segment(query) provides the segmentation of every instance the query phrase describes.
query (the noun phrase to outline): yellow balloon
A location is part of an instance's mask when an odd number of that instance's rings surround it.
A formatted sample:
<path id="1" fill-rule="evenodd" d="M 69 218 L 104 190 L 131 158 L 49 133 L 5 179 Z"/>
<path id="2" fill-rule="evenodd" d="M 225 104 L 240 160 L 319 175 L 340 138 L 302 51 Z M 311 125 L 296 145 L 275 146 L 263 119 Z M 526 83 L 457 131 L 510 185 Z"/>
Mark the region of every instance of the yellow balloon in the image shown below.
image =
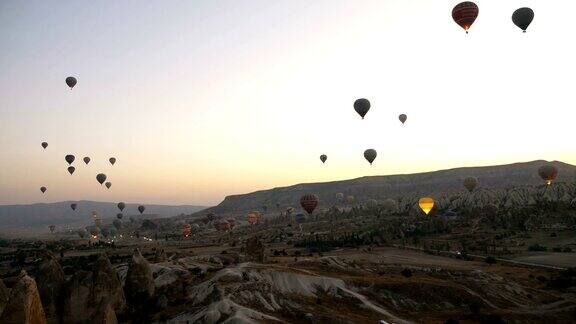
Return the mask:
<path id="1" fill-rule="evenodd" d="M 428 215 L 431 210 L 433 209 L 434 205 L 434 200 L 431 198 L 429 197 L 419 198 L 419 206 L 426 215 Z"/>

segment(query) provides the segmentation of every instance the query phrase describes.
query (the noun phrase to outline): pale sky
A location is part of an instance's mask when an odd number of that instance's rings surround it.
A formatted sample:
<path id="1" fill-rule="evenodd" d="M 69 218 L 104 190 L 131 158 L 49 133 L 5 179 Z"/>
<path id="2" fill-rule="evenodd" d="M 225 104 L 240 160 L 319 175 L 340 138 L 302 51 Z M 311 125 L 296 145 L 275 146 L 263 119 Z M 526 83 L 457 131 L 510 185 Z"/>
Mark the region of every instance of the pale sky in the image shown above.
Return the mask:
<path id="1" fill-rule="evenodd" d="M 364 176 L 420 172 L 464 166 L 490 165 L 544 159 L 576 164 L 574 121 L 575 30 L 571 27 L 576 4 L 574 0 L 507 1 L 476 1 L 481 11 L 468 36 L 451 18 L 451 10 L 458 1 L 421 0 L 373 1 L 364 0 L 200 1 L 4 1 L 0 1 L 0 204 L 47 202 L 81 199 L 153 203 L 214 205 L 228 195 L 305 182 L 331 181 Z M 535 19 L 525 35 L 511 22 L 512 11 L 525 5 L 535 10 Z M 353 101 L 363 96 L 373 103 L 364 121 L 353 111 Z M 69 176 L 64 155 L 76 154 L 76 174 Z M 113 184 L 109 191 L 96 182 L 95 175 L 104 171 Z M 362 157 L 365 149 L 375 148 L 379 154 L 372 167 Z M 70 92 L 63 80 L 68 76 L 78 77 L 78 85 Z M 403 127 L 396 116 L 406 112 L 408 120 Z M 87 155 L 93 159 L 88 167 L 80 159 Z M 119 159 L 115 166 L 108 165 L 110 155 Z M 319 155 L 328 154 L 327 164 L 320 163 Z M 50 144 L 46 151 L 40 147 L 42 140 Z M 43 185 L 49 188 L 43 196 L 38 189 Z"/>

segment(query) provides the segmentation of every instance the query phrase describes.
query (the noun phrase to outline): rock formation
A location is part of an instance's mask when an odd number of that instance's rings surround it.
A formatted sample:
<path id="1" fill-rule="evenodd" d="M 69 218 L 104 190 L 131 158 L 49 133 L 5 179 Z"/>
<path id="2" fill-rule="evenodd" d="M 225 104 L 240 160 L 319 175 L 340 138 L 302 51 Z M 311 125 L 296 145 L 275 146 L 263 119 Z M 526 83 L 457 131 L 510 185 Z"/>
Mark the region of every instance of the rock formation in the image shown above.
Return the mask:
<path id="1" fill-rule="evenodd" d="M 155 284 L 150 265 L 137 248 L 136 250 L 135 248 L 133 256 L 128 268 L 126 276 L 124 290 L 128 303 L 133 307 L 139 308 L 140 307 L 145 307 L 150 303 L 151 299 L 154 295 L 155 289 Z"/>
<path id="2" fill-rule="evenodd" d="M 10 293 L 8 289 L 5 285 L 2 279 L 0 279 L 0 315 L 1 315 L 8 302 L 9 298 L 9 293 Z"/>
<path id="3" fill-rule="evenodd" d="M 262 242 L 256 237 L 252 237 L 246 241 L 246 245 L 245 249 L 247 257 L 248 260 L 262 263 L 264 260 L 264 247 Z"/>
<path id="4" fill-rule="evenodd" d="M 94 285 L 92 295 L 93 301 L 97 304 L 103 301 L 107 301 L 115 312 L 120 313 L 123 311 L 126 305 L 126 301 L 121 283 L 115 270 L 106 255 L 102 254 L 98 259 L 94 267 L 93 278 Z"/>
<path id="5" fill-rule="evenodd" d="M 43 255 L 37 271 L 36 280 L 38 290 L 46 316 L 47 322 L 56 324 L 60 322 L 62 311 L 62 296 L 65 279 L 64 273 L 56 257 L 52 253 L 45 251 Z"/>
<path id="6" fill-rule="evenodd" d="M 36 284 L 35 280 L 27 275 L 25 271 L 22 271 L 15 286 L 12 289 L 9 296 L 9 300 L 0 317 L 0 323 L 9 324 L 47 324 L 46 318 Z"/>

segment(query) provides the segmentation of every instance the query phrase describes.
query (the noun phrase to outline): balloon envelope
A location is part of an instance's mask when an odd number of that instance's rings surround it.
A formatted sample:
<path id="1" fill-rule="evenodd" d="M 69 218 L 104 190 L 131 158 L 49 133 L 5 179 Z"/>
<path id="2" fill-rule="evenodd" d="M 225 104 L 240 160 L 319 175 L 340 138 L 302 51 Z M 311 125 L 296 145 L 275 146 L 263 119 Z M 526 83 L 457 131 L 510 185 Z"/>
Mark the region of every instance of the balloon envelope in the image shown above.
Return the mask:
<path id="1" fill-rule="evenodd" d="M 117 205 L 118 209 L 121 211 L 123 211 L 125 207 L 125 203 L 123 202 L 119 202 Z"/>
<path id="2" fill-rule="evenodd" d="M 145 210 L 145 206 L 141 205 L 138 207 L 138 210 L 141 215 Z"/>
<path id="3" fill-rule="evenodd" d="M 320 160 L 323 162 L 321 163 L 325 163 L 327 159 L 327 156 L 324 154 L 323 154 L 320 156 Z"/>
<path id="4" fill-rule="evenodd" d="M 43 187 L 40 188 L 40 191 L 43 193 L 45 193 L 47 189 L 47 188 L 43 186 Z"/>
<path id="5" fill-rule="evenodd" d="M 48 143 L 46 142 L 42 142 L 41 145 L 45 150 L 48 146 Z"/>
<path id="6" fill-rule="evenodd" d="M 84 157 L 83 160 L 87 166 L 87 163 L 88 165 L 91 160 L 90 157 Z"/>
<path id="7" fill-rule="evenodd" d="M 406 114 L 402 114 L 400 115 L 399 115 L 398 119 L 399 117 L 399 119 L 402 123 L 403 124 L 405 123 L 407 119 L 407 115 Z"/>
<path id="8" fill-rule="evenodd" d="M 526 30 L 533 20 L 534 16 L 534 13 L 532 9 L 525 7 L 517 9 L 513 14 L 512 17 L 512 22 L 524 32 L 526 32 Z"/>
<path id="9" fill-rule="evenodd" d="M 107 188 L 107 189 L 111 189 L 110 188 L 112 185 L 112 183 L 110 182 L 106 182 L 105 185 Z"/>
<path id="10" fill-rule="evenodd" d="M 74 173 L 75 169 L 75 167 L 71 166 L 70 165 L 67 169 L 70 174 L 72 175 Z"/>
<path id="11" fill-rule="evenodd" d="M 96 176 L 96 180 L 102 185 L 106 180 L 107 176 L 105 174 L 101 173 Z"/>
<path id="12" fill-rule="evenodd" d="M 109 161 L 113 166 L 115 164 L 116 160 L 116 158 L 112 157 L 110 159 L 109 157 Z"/>
<path id="13" fill-rule="evenodd" d="M 368 149 L 364 152 L 364 156 L 367 161 L 371 164 L 375 159 L 377 157 L 377 153 L 376 150 L 372 149 Z"/>
<path id="14" fill-rule="evenodd" d="M 429 197 L 419 198 L 419 206 L 423 212 L 424 212 L 427 216 L 434 206 L 434 200 L 431 198 Z"/>
<path id="15" fill-rule="evenodd" d="M 65 156 L 65 161 L 69 164 L 71 165 L 74 161 L 75 160 L 75 156 L 73 155 L 69 155 L 71 154 Z"/>
<path id="16" fill-rule="evenodd" d="M 305 211 L 309 214 L 313 214 L 312 213 L 316 208 L 318 204 L 319 200 L 317 196 L 313 194 L 307 194 L 302 196 L 300 200 L 300 204 Z"/>
<path id="17" fill-rule="evenodd" d="M 119 213 L 116 215 L 117 219 L 122 219 L 123 218 L 123 214 L 121 213 Z"/>
<path id="18" fill-rule="evenodd" d="M 71 209 L 75 211 L 77 208 L 77 204 L 75 203 L 73 203 L 69 206 L 71 206 Z"/>
<path id="19" fill-rule="evenodd" d="M 557 168 L 551 164 L 548 164 L 541 166 L 538 171 L 539 176 L 545 181 L 547 185 L 551 185 L 552 182 L 556 179 L 558 172 Z"/>
<path id="20" fill-rule="evenodd" d="M 77 83 L 77 79 L 74 77 L 67 77 L 65 81 L 66 83 L 70 88 L 71 90 Z"/>
<path id="21" fill-rule="evenodd" d="M 354 108 L 357 113 L 364 119 L 364 117 L 370 109 L 371 105 L 369 101 L 369 100 L 362 98 L 361 99 L 357 99 L 354 103 Z"/>
<path id="22" fill-rule="evenodd" d="M 478 6 L 474 3 L 468 1 L 460 3 L 454 7 L 452 12 L 452 16 L 455 22 L 459 25 L 468 33 L 469 28 L 470 28 L 478 16 L 479 10 Z"/>

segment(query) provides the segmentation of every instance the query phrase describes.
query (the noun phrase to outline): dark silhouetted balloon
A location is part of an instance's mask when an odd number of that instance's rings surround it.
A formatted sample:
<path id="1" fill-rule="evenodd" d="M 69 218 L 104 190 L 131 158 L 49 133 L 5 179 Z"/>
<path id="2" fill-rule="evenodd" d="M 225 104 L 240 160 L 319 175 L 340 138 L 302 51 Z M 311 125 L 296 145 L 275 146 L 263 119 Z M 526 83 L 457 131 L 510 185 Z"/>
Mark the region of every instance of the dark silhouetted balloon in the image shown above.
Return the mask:
<path id="1" fill-rule="evenodd" d="M 123 218 L 123 214 L 121 213 L 119 213 L 115 216 L 119 219 L 122 219 Z"/>
<path id="2" fill-rule="evenodd" d="M 71 166 L 70 165 L 67 169 L 70 174 L 72 175 L 74 173 L 75 169 L 75 167 Z"/>
<path id="3" fill-rule="evenodd" d="M 105 185 L 107 188 L 107 189 L 111 189 L 110 188 L 112 185 L 112 183 L 110 182 L 106 182 Z"/>
<path id="4" fill-rule="evenodd" d="M 399 119 L 402 123 L 403 124 L 405 123 L 407 119 L 407 115 L 405 114 L 400 114 L 399 117 Z"/>
<path id="5" fill-rule="evenodd" d="M 377 154 L 376 150 L 372 149 L 367 149 L 366 151 L 365 149 L 364 156 L 365 158 L 371 165 L 377 156 Z"/>
<path id="6" fill-rule="evenodd" d="M 40 191 L 43 193 L 45 193 L 47 189 L 47 188 L 43 186 L 43 187 L 40 188 Z"/>
<path id="7" fill-rule="evenodd" d="M 65 157 L 65 161 L 69 164 L 71 165 L 75 160 L 75 156 L 73 155 L 66 155 Z"/>
<path id="8" fill-rule="evenodd" d="M 87 163 L 88 165 L 91 160 L 90 157 L 84 157 L 83 160 L 87 166 Z"/>
<path id="9" fill-rule="evenodd" d="M 125 207 L 125 203 L 123 202 L 119 202 L 117 205 L 118 209 L 121 211 L 123 211 Z"/>
<path id="10" fill-rule="evenodd" d="M 313 194 L 307 194 L 303 196 L 302 196 L 300 200 L 300 204 L 305 211 L 309 214 L 310 214 L 314 211 L 318 204 L 319 200 L 317 196 Z"/>
<path id="11" fill-rule="evenodd" d="M 324 154 L 323 154 L 320 156 L 320 160 L 323 162 L 321 163 L 325 163 L 327 159 L 327 156 Z"/>
<path id="12" fill-rule="evenodd" d="M 512 19 L 513 23 L 517 26 L 524 32 L 526 32 L 526 30 L 533 20 L 534 16 L 534 13 L 532 9 L 525 7 L 517 9 L 517 10 L 513 12 Z"/>
<path id="13" fill-rule="evenodd" d="M 357 113 L 364 119 L 364 117 L 367 113 L 369 110 L 371 106 L 369 100 L 362 98 L 361 99 L 357 99 L 354 103 L 354 108 Z"/>
<path id="14" fill-rule="evenodd" d="M 75 203 L 73 203 L 70 205 L 71 209 L 75 211 L 77 208 L 77 204 Z"/>
<path id="15" fill-rule="evenodd" d="M 546 165 L 541 166 L 538 171 L 539 176 L 545 181 L 547 185 L 551 185 L 554 180 L 556 179 L 558 172 L 557 168 L 554 165 L 550 164 L 546 164 Z"/>
<path id="16" fill-rule="evenodd" d="M 116 158 L 113 157 L 109 158 L 109 160 L 110 164 L 114 165 L 116 162 Z"/>
<path id="17" fill-rule="evenodd" d="M 97 181 L 102 185 L 105 181 L 106 181 L 107 177 L 105 174 L 101 173 L 96 176 Z"/>
<path id="18" fill-rule="evenodd" d="M 53 233 L 55 229 L 55 225 L 49 225 L 49 228 L 52 233 Z"/>
<path id="19" fill-rule="evenodd" d="M 470 192 L 472 192 L 476 187 L 478 183 L 478 181 L 476 177 L 466 177 L 463 183 L 465 188 Z"/>
<path id="20" fill-rule="evenodd" d="M 41 145 L 45 150 L 48 146 L 48 143 L 46 142 L 42 142 Z"/>
<path id="21" fill-rule="evenodd" d="M 67 77 L 65 81 L 66 83 L 70 88 L 71 90 L 77 83 L 77 79 L 74 77 Z"/>
<path id="22" fill-rule="evenodd" d="M 140 205 L 138 208 L 138 210 L 140 213 L 141 215 L 145 210 L 145 206 Z"/>
<path id="23" fill-rule="evenodd" d="M 452 16 L 455 22 L 459 25 L 468 33 L 469 28 L 470 28 L 478 16 L 479 10 L 478 6 L 474 3 L 469 1 L 460 3 L 454 7 L 452 12 Z"/>

